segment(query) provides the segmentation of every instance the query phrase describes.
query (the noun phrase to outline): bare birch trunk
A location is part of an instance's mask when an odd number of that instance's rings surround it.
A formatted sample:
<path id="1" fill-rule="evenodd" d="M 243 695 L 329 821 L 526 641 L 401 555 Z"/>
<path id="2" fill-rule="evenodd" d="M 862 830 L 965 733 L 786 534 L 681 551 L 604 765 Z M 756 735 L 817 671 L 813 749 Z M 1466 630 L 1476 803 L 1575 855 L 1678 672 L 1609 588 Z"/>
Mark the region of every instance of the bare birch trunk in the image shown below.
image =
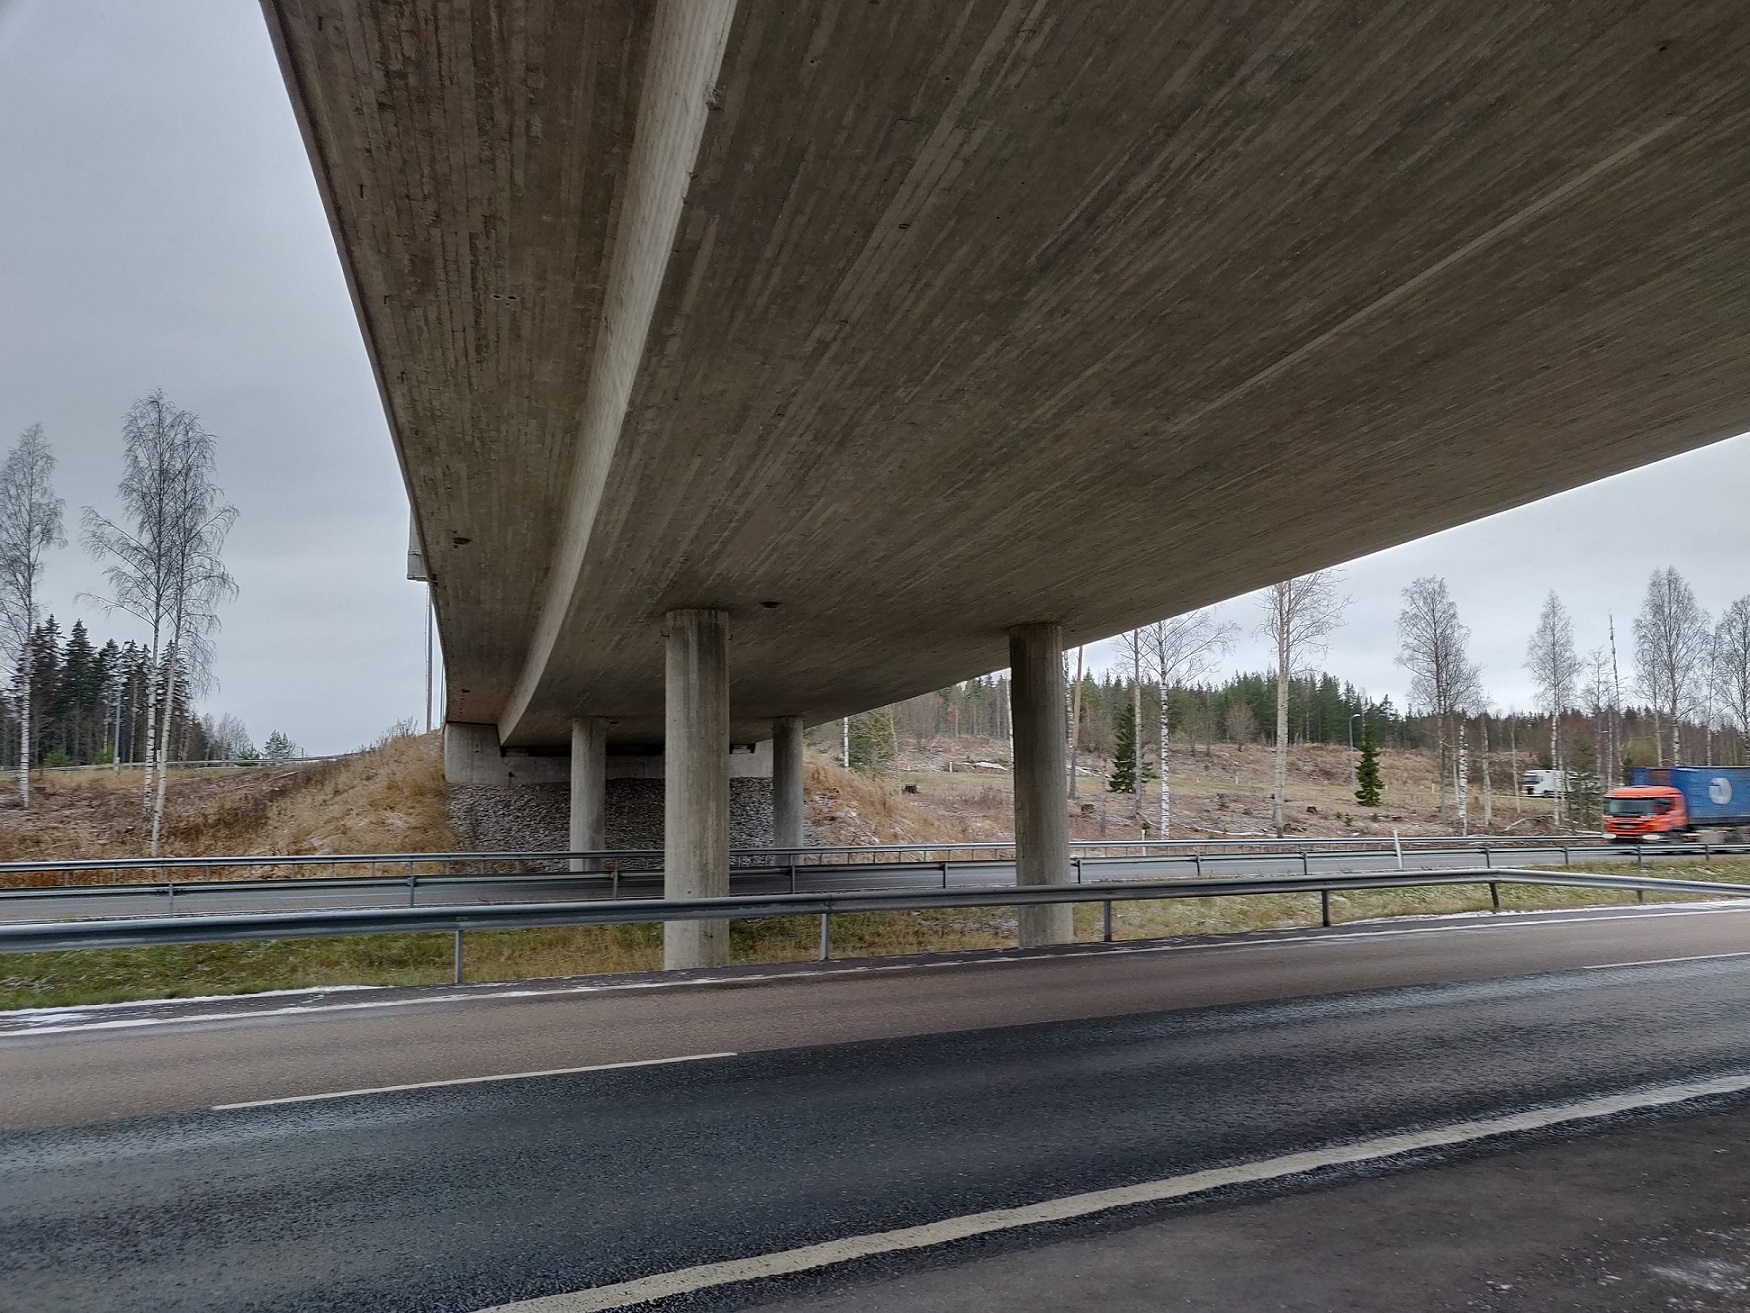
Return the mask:
<path id="1" fill-rule="evenodd" d="M 1556 771 L 1556 789 L 1552 809 L 1557 825 L 1562 822 L 1563 804 L 1565 789 L 1565 777 L 1561 770 L 1559 755 L 1559 714 L 1552 714 L 1551 722 L 1550 751 L 1552 769 Z"/>
<path id="2" fill-rule="evenodd" d="M 1068 787 L 1068 796 L 1073 799 L 1078 795 L 1079 761 L 1079 731 L 1082 695 L 1084 647 L 1077 646 L 1077 673 L 1072 698 L 1069 751 L 1070 765 L 1070 777 Z"/>
<path id="3" fill-rule="evenodd" d="M 1521 816 L 1523 791 L 1520 774 L 1517 765 L 1517 735 L 1516 722 L 1510 722 L 1510 742 L 1511 746 L 1510 765 L 1512 776 L 1514 799 L 1514 813 L 1516 817 Z"/>
<path id="4" fill-rule="evenodd" d="M 1288 744 L 1288 711 L 1290 640 L 1286 624 L 1282 624 L 1278 640 L 1278 666 L 1276 732 L 1276 753 L 1274 769 L 1273 823 L 1279 837 L 1285 832 L 1287 756 Z"/>
<path id="5" fill-rule="evenodd" d="M 1462 835 L 1468 835 L 1468 731 L 1462 715 L 1458 720 L 1455 765 L 1456 808 L 1459 824 L 1459 830 Z"/>
<path id="6" fill-rule="evenodd" d="M 1435 747 L 1435 779 L 1439 779 L 1440 783 L 1439 803 L 1440 823 L 1446 826 L 1446 744 L 1449 725 L 1447 716 L 1436 716 L 1435 721 L 1435 735 L 1440 738 Z"/>
<path id="7" fill-rule="evenodd" d="M 159 635 L 155 627 L 153 635 L 147 684 L 146 709 L 146 749 L 142 782 L 141 809 L 143 816 L 149 809 L 157 757 L 157 726 L 160 654 L 159 649 Z"/>
<path id="8" fill-rule="evenodd" d="M 21 661 L 20 682 L 21 689 L 20 710 L 20 761 L 19 776 L 21 803 L 26 808 L 30 806 L 31 745 L 31 716 L 32 684 L 27 661 Z"/>
<path id="9" fill-rule="evenodd" d="M 1144 787 L 1141 718 L 1140 645 L 1133 654 L 1133 806 L 1132 819 L 1140 823 L 1143 817 L 1143 797 Z"/>
<path id="10" fill-rule="evenodd" d="M 150 847 L 150 856 L 159 856 L 161 830 L 167 795 L 167 753 L 176 679 L 177 657 L 176 645 L 173 641 L 169 649 L 165 696 L 157 747 L 158 766 L 155 803 L 153 808 Z"/>
<path id="11" fill-rule="evenodd" d="M 1158 683 L 1159 700 L 1158 723 L 1160 778 L 1159 839 L 1169 838 L 1170 810 L 1169 754 L 1169 722 L 1166 685 L 1164 679 Z"/>
<path id="12" fill-rule="evenodd" d="M 1493 800 L 1491 758 L 1492 752 L 1492 738 L 1490 724 L 1485 715 L 1482 719 L 1483 738 L 1484 736 L 1482 763 L 1484 794 L 1483 809 L 1483 824 L 1485 832 L 1493 832 Z"/>
<path id="13" fill-rule="evenodd" d="M 1670 764 L 1674 767 L 1680 764 L 1680 719 L 1674 710 L 1671 719 L 1671 760 Z"/>

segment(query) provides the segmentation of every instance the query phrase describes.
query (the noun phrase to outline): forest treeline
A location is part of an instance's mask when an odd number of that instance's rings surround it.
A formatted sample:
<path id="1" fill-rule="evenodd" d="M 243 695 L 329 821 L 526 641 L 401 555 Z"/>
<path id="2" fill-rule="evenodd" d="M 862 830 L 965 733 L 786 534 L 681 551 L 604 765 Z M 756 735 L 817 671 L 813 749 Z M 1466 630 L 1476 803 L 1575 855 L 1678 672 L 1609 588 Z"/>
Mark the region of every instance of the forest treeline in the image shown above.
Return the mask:
<path id="1" fill-rule="evenodd" d="M 887 755 L 903 743 L 919 748 L 964 737 L 1005 739 L 1009 735 L 1007 678 L 1000 674 L 971 680 L 852 718 L 852 766 L 884 765 L 878 741 L 888 737 Z M 1291 679 L 1289 698 L 1290 743 L 1360 744 L 1361 722 L 1350 717 L 1365 715 L 1381 748 L 1433 749 L 1441 738 L 1435 716 L 1402 712 L 1389 696 L 1374 701 L 1328 672 Z M 1189 750 L 1215 744 L 1272 746 L 1276 680 L 1268 673 L 1238 673 L 1219 683 L 1169 687 L 1170 743 Z M 1080 740 L 1083 757 L 1113 761 L 1137 691 L 1135 679 L 1109 671 L 1083 676 Z M 1548 716 L 1531 713 L 1466 716 L 1471 736 L 1502 755 L 1518 755 L 1526 768 L 1549 767 Z M 1657 756 L 1655 717 L 1647 707 L 1628 706 L 1620 711 L 1626 765 L 1652 764 Z M 1158 687 L 1145 678 L 1141 683 L 1145 761 L 1158 760 Z M 1564 739 L 1602 733 L 1602 707 L 1564 712 Z M 1712 753 L 1721 761 L 1738 760 L 1740 732 L 1734 727 L 1714 727 Z M 1706 757 L 1707 727 L 1697 720 L 1681 727 L 1690 760 Z M 816 732 L 824 747 L 837 747 L 837 722 Z"/>
<path id="2" fill-rule="evenodd" d="M 16 770 L 21 748 L 21 712 L 24 699 L 29 698 L 28 739 L 33 767 L 143 762 L 149 750 L 152 691 L 169 685 L 162 657 L 155 678 L 150 651 L 135 641 L 94 643 L 83 620 L 76 620 L 65 635 L 52 615 L 34 629 L 9 696 L 0 706 L 0 768 Z M 176 761 L 247 760 L 257 754 L 245 729 L 235 718 L 194 714 L 186 681 L 175 688 L 170 715 L 169 758 Z"/>

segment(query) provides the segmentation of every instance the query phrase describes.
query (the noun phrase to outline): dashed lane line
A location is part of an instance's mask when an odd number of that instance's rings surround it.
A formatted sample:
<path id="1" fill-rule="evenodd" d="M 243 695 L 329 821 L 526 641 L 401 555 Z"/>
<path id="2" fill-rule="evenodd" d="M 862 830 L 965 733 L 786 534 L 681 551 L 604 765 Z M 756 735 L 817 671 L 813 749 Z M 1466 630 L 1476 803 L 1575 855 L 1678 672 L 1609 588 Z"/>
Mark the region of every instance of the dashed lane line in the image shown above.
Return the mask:
<path id="1" fill-rule="evenodd" d="M 1588 965 L 1581 968 L 1592 971 L 1641 966 L 1660 965 L 1750 957 L 1750 950 L 1707 954 L 1701 954 L 1685 956 Z"/>
<path id="2" fill-rule="evenodd" d="M 733 1051 L 597 1064 L 574 1067 L 445 1079 L 311 1094 L 285 1096 L 213 1105 L 211 1111 L 228 1111 L 324 1101 L 408 1091 L 546 1077 L 669 1065 L 736 1057 Z"/>

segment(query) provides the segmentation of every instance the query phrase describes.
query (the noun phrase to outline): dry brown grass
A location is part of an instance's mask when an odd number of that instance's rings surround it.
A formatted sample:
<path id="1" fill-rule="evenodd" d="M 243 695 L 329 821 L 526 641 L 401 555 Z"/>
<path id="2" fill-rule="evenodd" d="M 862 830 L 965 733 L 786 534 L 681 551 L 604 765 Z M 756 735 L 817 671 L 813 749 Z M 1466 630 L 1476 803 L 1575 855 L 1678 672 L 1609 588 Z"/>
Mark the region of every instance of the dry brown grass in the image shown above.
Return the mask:
<path id="1" fill-rule="evenodd" d="M 163 852 L 175 856 L 452 850 L 457 844 L 447 820 L 440 734 L 395 738 L 347 761 L 174 771 L 170 777 Z M 140 770 L 127 768 L 39 773 L 28 812 L 15 804 L 0 807 L 0 859 L 17 861 L 145 856 L 149 846 L 149 822 L 142 820 Z"/>
<path id="2" fill-rule="evenodd" d="M 1383 749 L 1380 757 L 1385 792 L 1380 807 L 1363 809 L 1355 801 L 1349 779 L 1350 757 L 1346 746 L 1295 745 L 1289 750 L 1288 833 L 1313 837 L 1451 833 L 1456 823 L 1439 819 L 1434 755 L 1425 751 Z M 1273 754 L 1268 747 L 1174 745 L 1172 762 L 1173 838 L 1261 836 L 1271 832 Z M 1012 836 L 1011 779 L 1006 771 L 979 771 L 974 761 L 1007 762 L 1008 745 L 998 739 L 946 741 L 908 750 L 892 789 L 908 783 L 918 788 L 918 802 L 958 827 L 961 840 L 978 841 Z M 1131 816 L 1132 795 L 1108 793 L 1097 776 L 1081 776 L 1070 832 L 1074 840 L 1135 840 L 1144 832 Z M 1550 829 L 1549 801 L 1515 797 L 1507 754 L 1496 754 L 1491 833 L 1543 833 Z M 1151 780 L 1145 787 L 1142 814 L 1158 838 L 1159 783 Z M 1473 834 L 1484 830 L 1484 801 L 1480 786 L 1471 795 L 1470 823 Z M 1083 768 L 1104 769 L 1107 764 L 1084 755 Z"/>
<path id="3" fill-rule="evenodd" d="M 448 787 L 443 776 L 441 732 L 393 738 L 356 757 L 338 763 L 306 787 L 277 797 L 255 827 L 253 852 L 290 853 L 448 852 L 461 847 L 447 816 Z"/>
<path id="4" fill-rule="evenodd" d="M 904 794 L 901 780 L 891 777 L 871 777 L 847 770 L 813 750 L 806 752 L 804 780 L 809 826 L 815 843 L 826 847 L 850 844 L 958 842 L 968 837 L 962 818 L 931 800 Z M 1008 807 L 1006 790 L 1002 796 L 1004 808 Z"/>

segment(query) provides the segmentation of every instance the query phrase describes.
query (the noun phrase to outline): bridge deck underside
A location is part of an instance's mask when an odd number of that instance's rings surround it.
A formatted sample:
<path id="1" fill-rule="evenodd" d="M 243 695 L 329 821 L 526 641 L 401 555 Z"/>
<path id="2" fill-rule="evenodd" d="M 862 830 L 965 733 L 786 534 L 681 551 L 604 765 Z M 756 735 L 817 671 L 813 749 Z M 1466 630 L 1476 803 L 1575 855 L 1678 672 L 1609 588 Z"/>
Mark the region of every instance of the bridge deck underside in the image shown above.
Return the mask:
<path id="1" fill-rule="evenodd" d="M 449 671 L 451 719 L 498 722 L 512 744 L 558 746 L 577 713 L 611 716 L 618 743 L 661 738 L 663 612 L 676 606 L 728 608 L 735 737 L 764 737 L 772 715 L 827 719 L 1003 665 L 1008 625 L 1060 619 L 1072 643 L 1225 597 L 1750 428 L 1750 131 L 1743 80 L 1750 30 L 1733 0 L 1586 6 L 1436 0 L 1420 5 L 1135 0 L 1101 5 L 740 3 L 730 34 L 675 242 L 564 625 L 522 711 L 508 713 L 554 556 L 638 105 L 650 5 L 451 4 L 415 22 L 398 9 L 273 0 L 268 5 L 354 287 L 433 572 Z"/>

